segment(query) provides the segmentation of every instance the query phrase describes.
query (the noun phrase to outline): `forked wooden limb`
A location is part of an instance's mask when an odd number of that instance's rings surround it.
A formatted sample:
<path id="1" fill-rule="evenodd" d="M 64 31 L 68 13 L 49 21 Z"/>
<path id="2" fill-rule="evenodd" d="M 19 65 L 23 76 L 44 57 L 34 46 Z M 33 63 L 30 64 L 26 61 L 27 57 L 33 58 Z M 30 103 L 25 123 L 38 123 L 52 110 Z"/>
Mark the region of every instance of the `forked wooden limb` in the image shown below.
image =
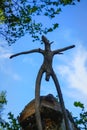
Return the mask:
<path id="1" fill-rule="evenodd" d="M 43 130 L 42 127 L 41 123 L 40 108 L 40 89 L 42 76 L 44 72 L 43 68 L 41 68 L 37 76 L 35 90 L 35 105 L 36 115 L 36 119 L 38 130 Z M 57 93 L 59 97 L 60 103 L 64 118 L 66 129 L 66 130 L 70 130 L 70 128 L 67 114 L 63 99 L 62 93 L 60 87 L 59 83 L 56 76 L 55 72 L 52 70 L 50 77 L 51 75 L 52 77 L 56 87 Z"/>
<path id="2" fill-rule="evenodd" d="M 40 69 L 37 76 L 36 80 L 35 93 L 35 110 L 36 118 L 37 126 L 38 130 L 43 130 L 41 121 L 40 110 L 40 88 L 42 76 L 44 72 L 43 69 Z"/>
<path id="3" fill-rule="evenodd" d="M 60 85 L 57 79 L 55 72 L 53 70 L 52 75 L 52 77 L 56 87 L 57 93 L 58 94 L 61 107 L 63 114 L 66 128 L 66 130 L 71 130 L 69 123 L 69 122 L 66 110 L 63 98 L 61 90 Z"/>

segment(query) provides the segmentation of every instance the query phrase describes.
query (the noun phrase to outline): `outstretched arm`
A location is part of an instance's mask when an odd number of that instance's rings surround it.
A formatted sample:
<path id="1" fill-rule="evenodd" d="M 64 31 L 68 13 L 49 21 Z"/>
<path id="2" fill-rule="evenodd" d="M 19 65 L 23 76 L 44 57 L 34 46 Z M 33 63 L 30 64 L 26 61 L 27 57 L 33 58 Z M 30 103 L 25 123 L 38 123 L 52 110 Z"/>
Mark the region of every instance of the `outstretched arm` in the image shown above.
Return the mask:
<path id="1" fill-rule="evenodd" d="M 38 52 L 39 53 L 43 53 L 43 50 L 39 48 L 37 49 L 35 49 L 28 51 L 17 53 L 13 55 L 10 56 L 10 59 L 20 55 L 31 53 Z"/>
<path id="2" fill-rule="evenodd" d="M 65 51 L 69 49 L 71 49 L 75 47 L 75 45 L 72 45 L 67 47 L 59 49 L 53 51 L 53 54 L 63 54 L 61 52 Z"/>

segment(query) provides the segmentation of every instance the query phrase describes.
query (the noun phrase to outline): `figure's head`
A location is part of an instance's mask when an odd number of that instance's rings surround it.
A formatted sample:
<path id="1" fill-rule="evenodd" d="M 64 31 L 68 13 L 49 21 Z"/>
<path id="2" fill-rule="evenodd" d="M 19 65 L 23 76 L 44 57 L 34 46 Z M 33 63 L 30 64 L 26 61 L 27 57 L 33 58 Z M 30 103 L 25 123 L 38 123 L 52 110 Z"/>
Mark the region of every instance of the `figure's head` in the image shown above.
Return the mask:
<path id="1" fill-rule="evenodd" d="M 45 50 L 50 50 L 50 47 L 51 45 L 48 39 L 43 35 L 42 36 L 42 41 L 44 42 L 45 46 Z"/>

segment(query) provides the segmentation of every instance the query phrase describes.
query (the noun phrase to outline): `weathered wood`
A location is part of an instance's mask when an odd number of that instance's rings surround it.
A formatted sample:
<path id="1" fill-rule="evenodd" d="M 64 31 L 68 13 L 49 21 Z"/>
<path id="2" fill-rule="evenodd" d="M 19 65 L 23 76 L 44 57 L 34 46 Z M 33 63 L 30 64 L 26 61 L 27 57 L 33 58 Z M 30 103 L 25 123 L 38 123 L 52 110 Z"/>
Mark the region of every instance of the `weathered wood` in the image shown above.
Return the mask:
<path id="1" fill-rule="evenodd" d="M 62 114 L 60 105 L 58 103 L 54 97 L 50 94 L 46 96 L 41 96 L 40 99 L 40 105 L 41 103 L 40 107 L 41 119 L 43 130 L 59 130 L 60 127 L 62 122 L 63 117 Z M 35 112 L 35 100 L 33 100 L 28 104 L 27 105 L 24 109 L 20 115 L 19 120 L 20 125 L 21 125 L 23 130 L 38 130 L 36 123 Z"/>
<path id="2" fill-rule="evenodd" d="M 46 81 L 50 81 L 49 80 L 51 76 L 53 80 L 54 81 L 57 92 L 59 99 L 61 107 L 61 108 L 63 115 L 65 123 L 66 129 L 67 130 L 71 130 L 70 127 L 68 118 L 67 113 L 66 111 L 64 102 L 61 90 L 58 79 L 57 78 L 52 66 L 53 59 L 54 55 L 59 54 L 63 54 L 62 52 L 72 48 L 76 46 L 74 45 L 63 48 L 52 51 L 51 48 L 51 44 L 48 39 L 44 36 L 42 36 L 42 40 L 45 46 L 45 49 L 43 50 L 39 48 L 37 49 L 30 50 L 25 52 L 21 52 L 13 55 L 9 57 L 11 58 L 24 54 L 33 53 L 37 52 L 42 54 L 44 56 L 44 60 L 42 65 L 39 71 L 36 79 L 35 90 L 35 111 L 36 121 L 38 128 L 38 130 L 43 130 L 41 122 L 40 107 L 41 106 L 40 101 L 40 90 L 42 77 L 44 72 L 46 73 Z"/>
<path id="3" fill-rule="evenodd" d="M 41 121 L 43 129 L 44 130 L 66 130 L 66 127 L 64 121 L 63 115 L 60 104 L 52 94 L 48 94 L 47 96 L 40 96 L 40 107 Z M 19 122 L 22 128 L 22 130 L 38 130 L 38 129 L 35 116 L 35 100 L 34 98 L 31 102 L 26 105 L 24 109 L 21 113 L 19 118 Z M 67 109 L 67 113 L 68 117 L 71 130 L 81 130 L 79 129 L 78 129 L 74 121 L 72 116 L 68 110 Z"/>

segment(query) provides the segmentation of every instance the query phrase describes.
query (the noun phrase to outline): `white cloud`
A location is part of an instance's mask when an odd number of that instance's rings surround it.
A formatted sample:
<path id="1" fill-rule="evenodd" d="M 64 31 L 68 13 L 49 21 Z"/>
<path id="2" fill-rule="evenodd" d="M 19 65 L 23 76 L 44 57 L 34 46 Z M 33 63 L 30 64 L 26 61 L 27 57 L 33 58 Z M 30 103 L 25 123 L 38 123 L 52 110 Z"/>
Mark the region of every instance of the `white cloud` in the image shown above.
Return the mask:
<path id="1" fill-rule="evenodd" d="M 12 78 L 17 81 L 21 80 L 21 77 L 16 73 L 13 74 L 14 73 L 10 73 L 10 75 L 12 75 Z"/>
<path id="2" fill-rule="evenodd" d="M 0 71 L 4 71 L 4 66 L 7 62 L 7 58 L 8 60 L 11 53 L 9 49 L 8 48 L 1 45 L 0 46 Z"/>
<path id="3" fill-rule="evenodd" d="M 10 58 L 8 57 L 12 54 L 8 48 L 0 45 L 0 60 L 4 58 Z"/>
<path id="4" fill-rule="evenodd" d="M 10 76 L 13 80 L 20 80 L 20 76 L 15 72 L 13 72 L 13 71 L 10 64 L 9 59 L 10 55 L 12 55 L 11 50 L 10 51 L 9 47 L 1 45 L 0 46 L 0 72 L 4 74 L 4 77 L 6 75 Z"/>
<path id="5" fill-rule="evenodd" d="M 57 68 L 56 68 L 58 72 L 62 77 L 63 78 L 64 78 L 66 83 L 68 83 L 68 90 L 69 88 L 68 96 L 72 96 L 72 98 L 77 97 L 80 97 L 80 99 L 87 100 L 87 50 L 81 45 L 80 44 L 77 48 L 77 50 L 76 48 L 73 55 L 72 53 L 72 56 L 66 58 L 65 56 L 64 58 L 68 59 L 68 61 L 64 60 L 64 65 L 57 66 Z M 74 97 L 73 96 L 74 94 Z"/>

